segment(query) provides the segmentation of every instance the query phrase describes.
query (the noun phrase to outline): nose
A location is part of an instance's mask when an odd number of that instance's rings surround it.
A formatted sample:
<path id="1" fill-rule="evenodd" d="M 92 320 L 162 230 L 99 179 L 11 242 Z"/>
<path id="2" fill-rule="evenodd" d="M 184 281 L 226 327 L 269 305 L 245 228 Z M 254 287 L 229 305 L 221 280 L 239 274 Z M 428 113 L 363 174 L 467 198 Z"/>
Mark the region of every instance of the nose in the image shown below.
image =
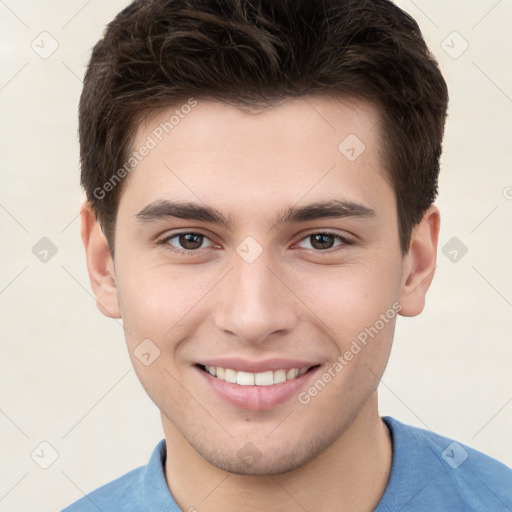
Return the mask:
<path id="1" fill-rule="evenodd" d="M 297 309 L 299 301 L 278 271 L 272 268 L 271 262 L 262 254 L 256 261 L 249 263 L 235 255 L 234 267 L 222 283 L 217 295 L 218 300 L 214 309 L 214 322 L 218 329 L 247 343 L 254 344 L 261 344 L 272 335 L 279 333 L 283 334 L 291 330 L 297 325 L 299 317 Z"/>

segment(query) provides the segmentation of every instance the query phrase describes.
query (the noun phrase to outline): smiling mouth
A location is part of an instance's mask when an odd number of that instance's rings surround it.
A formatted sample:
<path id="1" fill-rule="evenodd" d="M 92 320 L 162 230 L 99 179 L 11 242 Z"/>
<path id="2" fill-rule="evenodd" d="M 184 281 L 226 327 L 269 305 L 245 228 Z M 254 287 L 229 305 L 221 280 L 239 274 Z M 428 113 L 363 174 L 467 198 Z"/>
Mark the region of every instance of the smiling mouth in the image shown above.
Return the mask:
<path id="1" fill-rule="evenodd" d="M 202 365 L 198 365 L 201 370 L 220 380 L 230 383 L 237 384 L 243 386 L 271 386 L 293 380 L 318 367 L 318 365 L 308 367 L 285 369 L 280 369 L 272 371 L 266 371 L 258 373 L 239 371 L 233 369 L 213 366 Z"/>

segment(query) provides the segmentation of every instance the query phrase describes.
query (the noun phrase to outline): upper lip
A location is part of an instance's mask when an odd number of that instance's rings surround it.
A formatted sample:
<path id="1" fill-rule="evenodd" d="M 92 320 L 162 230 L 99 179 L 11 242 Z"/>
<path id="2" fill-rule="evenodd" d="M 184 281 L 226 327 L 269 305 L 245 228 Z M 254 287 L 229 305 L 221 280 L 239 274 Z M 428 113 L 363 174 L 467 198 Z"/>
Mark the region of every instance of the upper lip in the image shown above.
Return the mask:
<path id="1" fill-rule="evenodd" d="M 276 358 L 257 361 L 233 357 L 229 358 L 223 358 L 203 360 L 197 363 L 204 366 L 212 366 L 235 370 L 255 373 L 259 373 L 267 371 L 274 371 L 282 369 L 288 370 L 295 368 L 307 368 L 318 365 L 319 363 L 301 360 Z"/>

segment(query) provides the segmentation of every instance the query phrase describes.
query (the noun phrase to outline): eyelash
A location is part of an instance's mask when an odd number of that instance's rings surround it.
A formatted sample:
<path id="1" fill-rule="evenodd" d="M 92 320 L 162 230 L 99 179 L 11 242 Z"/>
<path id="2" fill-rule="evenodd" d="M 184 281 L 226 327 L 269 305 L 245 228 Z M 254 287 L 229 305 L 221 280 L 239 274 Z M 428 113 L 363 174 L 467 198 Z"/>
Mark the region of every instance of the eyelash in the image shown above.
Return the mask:
<path id="1" fill-rule="evenodd" d="M 330 231 L 320 231 L 316 232 L 312 232 L 300 239 L 301 242 L 315 235 L 324 235 L 331 236 L 341 242 L 340 244 L 331 248 L 323 250 L 315 249 L 307 249 L 299 248 L 302 250 L 313 251 L 314 254 L 321 255 L 329 255 L 341 249 L 345 246 L 355 245 L 355 241 Z M 179 237 L 179 236 L 188 234 L 201 236 L 211 242 L 207 236 L 201 233 L 192 231 L 187 231 L 183 232 L 178 232 L 157 241 L 158 244 L 168 246 L 172 252 L 180 255 L 191 256 L 196 256 L 204 253 L 209 248 L 203 249 L 189 250 L 176 248 L 170 245 L 169 241 Z"/>

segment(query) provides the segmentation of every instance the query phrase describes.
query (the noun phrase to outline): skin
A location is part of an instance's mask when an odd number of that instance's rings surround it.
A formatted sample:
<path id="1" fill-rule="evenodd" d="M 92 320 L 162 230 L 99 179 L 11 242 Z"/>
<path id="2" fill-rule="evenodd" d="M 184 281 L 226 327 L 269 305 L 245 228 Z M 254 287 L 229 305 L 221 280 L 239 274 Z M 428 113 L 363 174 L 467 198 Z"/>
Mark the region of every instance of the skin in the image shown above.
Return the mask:
<path id="1" fill-rule="evenodd" d="M 85 208 L 82 215 L 82 231 L 91 282 L 101 312 L 124 321 L 128 349 L 141 384 L 160 410 L 167 445 L 166 478 L 174 498 L 183 510 L 238 511 L 250 500 L 252 510 L 372 511 L 381 499 L 391 471 L 392 447 L 388 431 L 378 414 L 377 387 L 390 355 L 396 316 L 306 405 L 293 398 L 268 410 L 249 410 L 234 406 L 216 395 L 200 378 L 195 364 L 201 359 L 231 355 L 250 360 L 275 357 L 298 358 L 321 365 L 319 376 L 350 348 L 352 341 L 396 303 L 405 317 L 420 314 L 435 268 L 440 212 L 433 205 L 413 231 L 407 255 L 400 251 L 395 197 L 382 164 L 378 113 L 372 106 L 356 100 L 312 97 L 287 100 L 265 111 L 250 113 L 220 102 L 199 100 L 197 106 L 135 167 L 123 187 L 116 224 L 114 261 L 92 210 Z M 373 210 L 374 215 L 319 219 L 274 225 L 275 217 L 289 207 L 333 200 L 354 202 Z M 164 216 L 142 220 L 136 215 L 153 202 L 162 200 L 191 202 L 216 208 L 233 222 L 229 227 L 209 222 Z M 168 119 L 174 108 L 156 113 L 140 126 L 132 147 L 139 148 L 159 123 Z M 177 239 L 163 240 L 179 232 L 205 234 L 199 253 L 184 255 L 174 251 L 190 249 Z M 354 161 L 349 161 L 337 147 L 351 133 L 365 143 L 365 151 Z M 160 356 L 147 367 L 133 353 L 143 339 L 149 339 L 160 349 Z M 263 250 L 253 263 L 246 262 L 235 250 L 250 235 Z M 326 240 L 333 245 L 321 248 L 309 236 L 327 231 L 353 242 L 345 244 L 335 236 Z M 260 456 L 248 460 L 236 455 L 250 442 Z"/>

